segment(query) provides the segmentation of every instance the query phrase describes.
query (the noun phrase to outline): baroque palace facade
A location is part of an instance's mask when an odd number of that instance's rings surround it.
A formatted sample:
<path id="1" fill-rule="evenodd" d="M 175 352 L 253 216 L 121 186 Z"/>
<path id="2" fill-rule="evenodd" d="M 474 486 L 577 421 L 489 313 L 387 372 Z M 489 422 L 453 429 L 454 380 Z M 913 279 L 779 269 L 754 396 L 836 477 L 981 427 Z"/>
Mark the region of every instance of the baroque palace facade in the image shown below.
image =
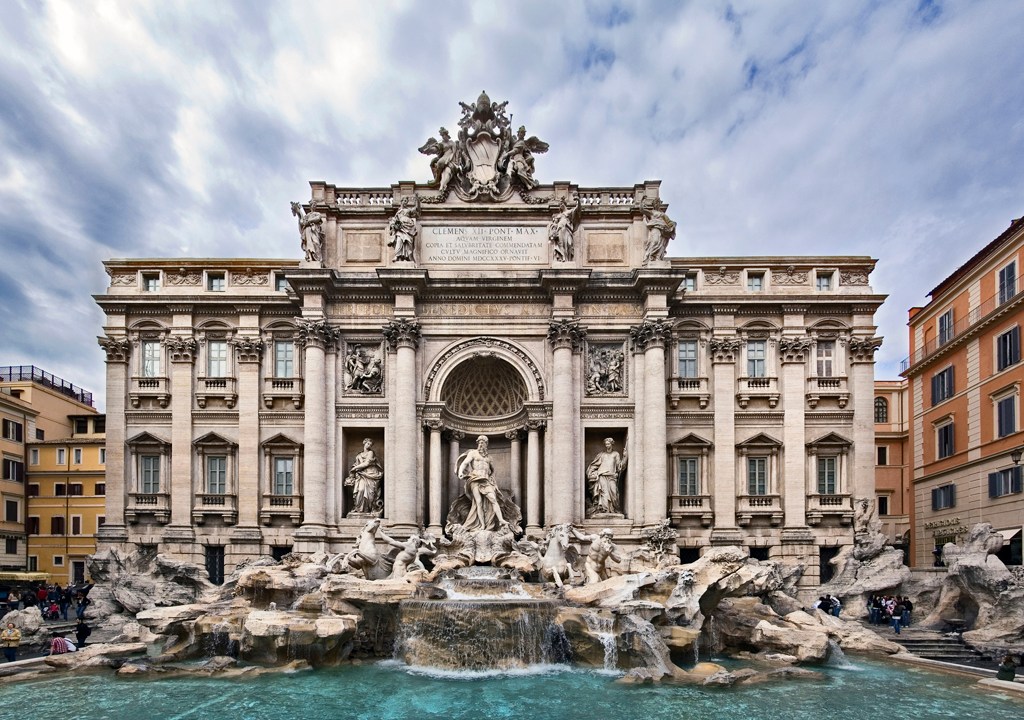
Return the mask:
<path id="1" fill-rule="evenodd" d="M 590 534 L 608 528 L 621 546 L 637 547 L 643 532 L 670 518 L 684 560 L 710 545 L 742 544 L 756 557 L 805 563 L 804 584 L 813 584 L 840 547 L 853 544 L 855 512 L 872 512 L 874 497 L 873 363 L 878 344 L 872 315 L 884 299 L 868 285 L 874 261 L 866 257 L 665 257 L 676 229 L 653 181 L 626 187 L 584 188 L 565 181 L 542 186 L 533 177 L 535 159 L 548 145 L 511 128 L 504 108 L 485 96 L 465 105 L 456 138 L 444 130 L 420 149 L 432 158 L 432 183 L 399 182 L 388 188 L 344 188 L 313 181 L 311 201 L 294 205 L 304 259 L 125 259 L 106 262 L 111 287 L 96 299 L 107 315 L 100 343 L 107 352 L 107 507 L 99 547 L 142 547 L 207 565 L 214 579 L 253 555 L 348 549 L 369 518 L 379 517 L 392 537 L 423 527 L 435 534 L 450 531 L 457 501 L 471 492 L 461 457 L 485 436 L 494 484 L 518 535 L 569 521 Z"/>

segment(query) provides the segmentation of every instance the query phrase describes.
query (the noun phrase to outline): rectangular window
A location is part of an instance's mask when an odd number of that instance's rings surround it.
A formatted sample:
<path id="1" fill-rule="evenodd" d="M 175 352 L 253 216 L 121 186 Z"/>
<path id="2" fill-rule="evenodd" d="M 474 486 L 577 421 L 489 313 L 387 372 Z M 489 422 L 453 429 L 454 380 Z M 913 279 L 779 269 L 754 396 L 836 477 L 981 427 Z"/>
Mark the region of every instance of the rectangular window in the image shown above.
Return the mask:
<path id="1" fill-rule="evenodd" d="M 205 547 L 205 565 L 210 582 L 215 585 L 222 585 L 224 581 L 225 559 L 225 548 L 222 546 L 215 546 L 211 545 Z"/>
<path id="2" fill-rule="evenodd" d="M 998 471 L 989 474 L 989 497 L 994 498 L 1022 492 L 1022 470 L 1020 466 L 1015 466 Z"/>
<path id="3" fill-rule="evenodd" d="M 290 378 L 294 377 L 294 342 L 290 341 L 276 341 L 274 345 L 275 359 L 275 377 L 280 378 Z"/>
<path id="4" fill-rule="evenodd" d="M 5 522 L 19 522 L 19 503 L 15 500 L 5 500 Z"/>
<path id="5" fill-rule="evenodd" d="M 819 271 L 816 277 L 816 286 L 818 291 L 828 291 L 832 289 L 832 273 L 823 273 Z"/>
<path id="6" fill-rule="evenodd" d="M 748 479 L 748 495 L 763 495 L 767 494 L 767 475 L 768 457 L 748 457 L 747 461 Z"/>
<path id="7" fill-rule="evenodd" d="M 1001 438 L 1016 432 L 1016 395 L 1010 395 L 997 401 L 996 405 L 997 423 L 997 436 Z"/>
<path id="8" fill-rule="evenodd" d="M 944 314 L 939 317 L 938 324 L 938 343 L 940 346 L 949 342 L 953 336 L 953 322 L 954 314 L 953 309 L 949 309 Z"/>
<path id="9" fill-rule="evenodd" d="M 955 507 L 956 493 L 956 487 L 953 483 L 947 485 L 941 486 L 932 490 L 932 510 L 938 510 L 947 509 Z"/>
<path id="10" fill-rule="evenodd" d="M 274 460 L 274 477 L 273 494 L 289 496 L 293 494 L 293 458 L 289 458 L 276 457 Z"/>
<path id="11" fill-rule="evenodd" d="M 886 495 L 881 495 L 877 497 L 877 502 L 878 512 L 879 516 L 885 516 L 889 515 L 889 497 Z"/>
<path id="12" fill-rule="evenodd" d="M 954 454 L 954 424 L 950 422 L 937 428 L 936 432 L 937 440 L 937 458 L 941 459 L 949 457 Z"/>
<path id="13" fill-rule="evenodd" d="M 752 340 L 747 342 L 747 373 L 748 377 L 766 377 L 766 341 L 762 340 Z"/>
<path id="14" fill-rule="evenodd" d="M 73 456 L 73 464 L 78 465 L 82 464 L 82 448 L 74 448 L 72 452 Z"/>
<path id="15" fill-rule="evenodd" d="M 82 534 L 82 516 L 71 516 L 71 535 L 76 536 Z"/>
<path id="16" fill-rule="evenodd" d="M 278 292 L 284 292 L 288 290 L 289 286 L 287 281 L 283 274 L 275 274 L 275 290 Z"/>
<path id="17" fill-rule="evenodd" d="M 63 483 L 55 483 L 54 488 L 54 495 L 58 497 L 64 497 L 66 494 L 66 485 Z"/>
<path id="18" fill-rule="evenodd" d="M 85 418 L 76 418 L 74 422 L 75 426 L 74 430 L 75 434 L 88 434 L 88 420 Z"/>
<path id="19" fill-rule="evenodd" d="M 27 523 L 26 527 L 29 534 L 38 535 L 40 534 L 40 518 L 36 516 L 31 517 L 27 518 Z"/>
<path id="20" fill-rule="evenodd" d="M 818 377 L 833 377 L 834 371 L 835 341 L 830 340 L 826 341 L 818 341 L 816 352 L 816 368 Z"/>
<path id="21" fill-rule="evenodd" d="M 68 483 L 68 496 L 83 496 L 83 485 L 80 483 Z"/>
<path id="22" fill-rule="evenodd" d="M 697 353 L 697 340 L 681 340 L 679 343 L 679 377 L 684 378 L 694 378 L 698 377 Z"/>
<path id="23" fill-rule="evenodd" d="M 2 462 L 2 479 L 17 482 L 23 482 L 25 478 L 24 465 L 22 462 L 8 458 L 4 458 Z"/>
<path id="24" fill-rule="evenodd" d="M 40 497 L 40 487 L 38 483 L 33 483 L 28 485 L 28 489 L 27 494 L 30 497 Z"/>
<path id="25" fill-rule="evenodd" d="M 697 280 L 696 273 L 688 273 L 683 277 L 682 287 L 684 291 L 696 291 Z"/>
<path id="26" fill-rule="evenodd" d="M 144 292 L 158 292 L 160 288 L 160 278 L 159 273 L 142 273 L 142 288 Z"/>
<path id="27" fill-rule="evenodd" d="M 41 429 L 37 428 L 35 431 L 35 439 L 40 442 L 45 440 L 45 431 Z"/>
<path id="28" fill-rule="evenodd" d="M 2 424 L 3 438 L 9 440 L 16 442 L 23 442 L 23 427 L 22 423 L 7 419 L 3 419 Z"/>
<path id="29" fill-rule="evenodd" d="M 141 369 L 143 377 L 159 377 L 161 374 L 161 359 L 160 342 L 152 340 L 148 340 L 141 343 L 142 357 L 142 365 Z"/>
<path id="30" fill-rule="evenodd" d="M 105 516 L 97 516 L 97 531 L 102 527 L 105 525 Z"/>
<path id="31" fill-rule="evenodd" d="M 28 561 L 28 572 L 38 572 L 38 556 L 29 556 Z"/>
<path id="32" fill-rule="evenodd" d="M 213 292 L 223 292 L 226 288 L 226 280 L 224 272 L 211 272 L 207 274 L 207 290 Z"/>
<path id="33" fill-rule="evenodd" d="M 5 554 L 10 555 L 16 555 L 18 552 L 18 543 L 16 538 L 5 538 Z"/>
<path id="34" fill-rule="evenodd" d="M 954 368 L 950 366 L 933 375 L 931 381 L 932 406 L 951 397 L 954 393 Z"/>
<path id="35" fill-rule="evenodd" d="M 208 377 L 227 377 L 227 354 L 228 345 L 226 341 L 218 340 L 208 342 L 207 351 L 208 349 Z"/>
<path id="36" fill-rule="evenodd" d="M 31 448 L 30 451 L 30 465 L 39 465 L 39 448 Z"/>
<path id="37" fill-rule="evenodd" d="M 55 555 L 53 558 L 53 565 L 56 567 L 64 567 L 64 556 L 60 555 Z"/>
<path id="38" fill-rule="evenodd" d="M 66 448 L 58 448 L 56 451 L 56 465 L 66 465 Z"/>
<path id="39" fill-rule="evenodd" d="M 105 483 L 95 483 L 94 488 L 94 496 L 105 496 Z"/>
<path id="40" fill-rule="evenodd" d="M 1018 325 L 996 337 L 997 370 L 1000 371 L 1010 366 L 1017 364 L 1020 360 L 1020 331 Z"/>
<path id="41" fill-rule="evenodd" d="M 144 494 L 154 494 L 160 492 L 160 456 L 142 456 L 140 459 L 140 492 Z"/>
<path id="42" fill-rule="evenodd" d="M 105 465 L 106 459 L 106 448 L 101 447 L 99 450 L 99 465 Z"/>
<path id="43" fill-rule="evenodd" d="M 62 516 L 51 517 L 51 522 L 50 535 L 65 535 L 65 518 Z"/>
<path id="44" fill-rule="evenodd" d="M 888 446 L 879 446 L 876 448 L 877 452 L 877 460 L 876 464 L 881 466 L 888 465 Z"/>
<path id="45" fill-rule="evenodd" d="M 210 494 L 219 494 L 221 495 L 226 493 L 226 456 L 207 456 L 207 487 L 206 492 Z"/>
<path id="46" fill-rule="evenodd" d="M 819 457 L 817 461 L 817 487 L 818 494 L 835 494 L 837 491 L 837 457 Z"/>
<path id="47" fill-rule="evenodd" d="M 749 291 L 754 292 L 761 292 L 764 288 L 764 275 L 761 273 L 749 273 L 747 277 L 747 286 Z"/>
<path id="48" fill-rule="evenodd" d="M 679 479 L 678 494 L 685 496 L 695 496 L 700 494 L 699 462 L 699 458 L 693 457 L 679 458 Z"/>
<path id="49" fill-rule="evenodd" d="M 1011 262 L 998 272 L 999 288 L 999 304 L 1007 302 L 1015 296 L 1016 292 L 1016 273 L 1015 262 Z"/>

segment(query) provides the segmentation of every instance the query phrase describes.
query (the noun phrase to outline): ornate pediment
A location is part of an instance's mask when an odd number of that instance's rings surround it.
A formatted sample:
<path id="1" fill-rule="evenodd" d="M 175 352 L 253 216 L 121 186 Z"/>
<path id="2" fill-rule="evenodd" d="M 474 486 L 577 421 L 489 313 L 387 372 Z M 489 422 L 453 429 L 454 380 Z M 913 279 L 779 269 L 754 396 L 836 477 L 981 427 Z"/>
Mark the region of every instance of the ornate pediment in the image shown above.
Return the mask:
<path id="1" fill-rule="evenodd" d="M 507 101 L 493 103 L 484 91 L 474 103 L 459 102 L 464 116 L 458 121 L 459 131 L 454 140 L 444 126 L 439 131 L 440 138 L 430 137 L 420 149 L 420 153 L 434 156 L 430 165 L 439 195 L 423 198 L 423 202 L 432 203 L 443 202 L 452 190 L 463 200 L 504 201 L 518 191 L 528 203 L 531 199 L 525 194 L 537 186 L 534 176 L 534 155 L 546 152 L 549 146 L 535 136 L 527 137 L 524 125 L 513 133 L 510 118 L 506 113 Z"/>

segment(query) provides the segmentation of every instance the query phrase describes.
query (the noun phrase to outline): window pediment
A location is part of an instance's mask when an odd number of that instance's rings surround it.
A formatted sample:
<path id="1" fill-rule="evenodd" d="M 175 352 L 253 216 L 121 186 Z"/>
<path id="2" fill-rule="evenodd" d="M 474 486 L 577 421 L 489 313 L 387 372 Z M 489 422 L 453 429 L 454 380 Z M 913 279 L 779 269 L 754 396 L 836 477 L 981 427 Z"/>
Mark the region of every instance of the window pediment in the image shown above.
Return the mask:
<path id="1" fill-rule="evenodd" d="M 125 443 L 131 447 L 154 447 L 163 449 L 170 446 L 169 442 L 159 437 L 148 432 L 143 432 L 134 436 Z"/>
<path id="2" fill-rule="evenodd" d="M 836 433 L 830 432 L 816 439 L 806 443 L 806 447 L 810 448 L 825 449 L 848 449 L 853 445 L 851 441 Z"/>
<path id="3" fill-rule="evenodd" d="M 210 432 L 193 441 L 193 445 L 200 448 L 229 448 L 236 449 L 238 444 L 214 432 Z"/>
<path id="4" fill-rule="evenodd" d="M 268 450 L 277 449 L 282 450 L 286 449 L 291 450 L 300 450 L 303 445 L 283 434 L 279 433 L 261 443 L 261 447 Z"/>
<path id="5" fill-rule="evenodd" d="M 749 449 L 758 448 L 781 448 L 782 442 L 765 433 L 759 433 L 744 441 L 736 444 L 736 448 L 745 448 Z"/>

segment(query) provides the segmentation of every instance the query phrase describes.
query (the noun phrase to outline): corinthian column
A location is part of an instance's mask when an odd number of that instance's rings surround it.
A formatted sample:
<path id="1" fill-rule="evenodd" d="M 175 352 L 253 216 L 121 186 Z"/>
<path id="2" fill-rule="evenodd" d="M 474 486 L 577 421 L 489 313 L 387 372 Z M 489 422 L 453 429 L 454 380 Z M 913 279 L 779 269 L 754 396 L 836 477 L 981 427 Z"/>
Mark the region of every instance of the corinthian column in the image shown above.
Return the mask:
<path id="1" fill-rule="evenodd" d="M 527 484 L 526 488 L 527 506 L 527 529 L 536 531 L 540 529 L 541 487 L 540 474 L 540 459 L 541 453 L 539 432 L 544 422 L 536 420 L 530 420 L 527 424 Z"/>
<path id="2" fill-rule="evenodd" d="M 170 374 L 172 423 L 171 434 L 170 513 L 170 525 L 163 533 L 165 542 L 186 542 L 191 540 L 194 534 L 191 525 L 191 512 L 194 495 L 192 479 L 192 415 L 193 393 L 193 366 L 197 352 L 197 342 L 190 336 L 170 336 L 165 341 L 171 364 Z"/>
<path id="3" fill-rule="evenodd" d="M 418 512 L 417 451 L 419 434 L 416 415 L 416 394 L 417 386 L 415 360 L 421 333 L 419 323 L 415 320 L 401 318 L 389 322 L 383 329 L 384 336 L 390 348 L 396 352 L 395 390 L 396 396 L 393 401 L 395 437 L 391 441 L 390 449 L 394 471 L 393 483 L 395 506 L 389 516 L 393 523 L 414 528 L 418 523 Z"/>
<path id="4" fill-rule="evenodd" d="M 662 320 L 648 320 L 630 330 L 633 343 L 644 351 L 644 392 L 643 437 L 642 442 L 644 461 L 644 500 L 643 521 L 645 525 L 658 524 L 667 517 L 667 500 L 668 492 L 666 406 L 665 343 L 672 335 L 672 324 Z"/>
<path id="5" fill-rule="evenodd" d="M 582 481 L 574 475 L 576 439 L 574 389 L 572 370 L 573 353 L 579 350 L 586 333 L 577 321 L 564 319 L 550 324 L 547 337 L 553 348 L 552 407 L 551 437 L 552 441 L 551 461 L 554 472 L 549 472 L 546 490 L 547 503 L 545 515 L 546 525 L 572 522 L 580 504 Z"/>
<path id="6" fill-rule="evenodd" d="M 805 429 L 806 357 L 811 345 L 807 337 L 784 337 L 778 342 L 779 356 L 782 367 L 782 388 L 785 419 L 783 430 L 783 444 L 786 449 L 781 486 L 783 492 L 784 528 L 801 528 L 806 526 L 806 496 L 808 491 L 805 470 L 806 459 L 804 448 L 806 440 Z"/>
<path id="7" fill-rule="evenodd" d="M 441 436 L 443 425 L 439 420 L 431 420 L 425 423 L 429 433 L 429 479 L 428 493 L 429 499 L 429 530 L 435 534 L 441 531 L 441 516 L 443 511 L 442 470 L 443 462 Z"/>
<path id="8" fill-rule="evenodd" d="M 127 397 L 128 365 L 130 354 L 130 344 L 127 339 L 118 337 L 103 337 L 99 342 L 106 354 L 106 396 L 108 400 L 106 415 L 106 469 L 105 524 L 97 530 L 97 540 L 100 547 L 128 541 L 124 514 L 126 495 L 125 441 L 126 429 L 125 402 Z"/>
<path id="9" fill-rule="evenodd" d="M 259 412 L 260 384 L 259 371 L 264 345 L 259 337 L 244 337 L 235 342 L 238 382 L 238 414 L 239 430 L 237 468 L 238 483 L 234 491 L 236 499 L 237 520 L 238 526 L 233 536 L 240 530 L 250 530 L 240 535 L 260 535 L 257 521 L 261 496 L 259 482 Z"/>
<path id="10" fill-rule="evenodd" d="M 303 525 L 295 534 L 299 544 L 296 549 L 302 553 L 322 549 L 326 530 L 327 419 L 326 394 L 326 346 L 337 341 L 338 331 L 322 319 L 315 320 L 297 319 L 298 341 L 304 350 L 304 434 L 303 479 Z"/>

